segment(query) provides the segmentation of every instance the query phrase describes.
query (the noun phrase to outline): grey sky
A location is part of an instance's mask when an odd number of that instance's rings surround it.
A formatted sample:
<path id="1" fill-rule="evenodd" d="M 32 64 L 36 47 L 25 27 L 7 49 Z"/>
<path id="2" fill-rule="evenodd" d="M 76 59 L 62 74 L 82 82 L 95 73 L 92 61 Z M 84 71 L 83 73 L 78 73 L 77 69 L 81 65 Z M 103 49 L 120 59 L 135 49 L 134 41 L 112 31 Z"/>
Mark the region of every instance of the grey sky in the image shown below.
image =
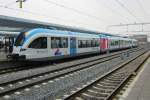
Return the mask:
<path id="1" fill-rule="evenodd" d="M 120 34 L 135 34 L 133 33 L 128 33 L 124 31 L 126 31 L 126 27 L 114 28 L 109 28 L 109 30 L 106 30 L 109 25 L 120 24 L 120 23 L 124 24 L 127 23 L 150 22 L 150 10 L 149 12 L 150 6 L 150 0 L 28 0 L 23 4 L 23 8 L 21 9 L 19 8 L 19 4 L 15 2 L 17 0 L 0 0 L 0 15 L 5 15 L 18 17 L 23 18 L 36 20 L 60 24 L 71 26 L 81 27 L 93 30 L 102 31 L 102 32 L 109 31 L 113 33 Z M 140 26 L 134 27 L 136 26 L 132 26 L 128 28 L 130 29 L 128 30 L 141 30 Z M 144 26 L 144 30 L 150 30 L 150 25 L 146 25 L 148 26 Z"/>

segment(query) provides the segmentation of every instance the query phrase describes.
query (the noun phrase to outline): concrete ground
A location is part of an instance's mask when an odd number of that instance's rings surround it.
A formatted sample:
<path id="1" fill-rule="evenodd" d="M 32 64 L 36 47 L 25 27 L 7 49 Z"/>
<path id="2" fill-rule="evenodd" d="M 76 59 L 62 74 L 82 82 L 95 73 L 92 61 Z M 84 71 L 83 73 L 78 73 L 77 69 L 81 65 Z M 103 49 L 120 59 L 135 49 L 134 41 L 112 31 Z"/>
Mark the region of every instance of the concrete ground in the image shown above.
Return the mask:
<path id="1" fill-rule="evenodd" d="M 0 61 L 4 61 L 7 60 L 6 55 L 9 53 L 7 53 L 2 50 L 0 52 Z"/>
<path id="2" fill-rule="evenodd" d="M 124 94 L 120 99 L 121 100 L 150 100 L 150 58 L 149 58 L 144 65 L 142 69 L 139 74 L 138 74 L 134 80 L 129 86 L 125 93 Z"/>

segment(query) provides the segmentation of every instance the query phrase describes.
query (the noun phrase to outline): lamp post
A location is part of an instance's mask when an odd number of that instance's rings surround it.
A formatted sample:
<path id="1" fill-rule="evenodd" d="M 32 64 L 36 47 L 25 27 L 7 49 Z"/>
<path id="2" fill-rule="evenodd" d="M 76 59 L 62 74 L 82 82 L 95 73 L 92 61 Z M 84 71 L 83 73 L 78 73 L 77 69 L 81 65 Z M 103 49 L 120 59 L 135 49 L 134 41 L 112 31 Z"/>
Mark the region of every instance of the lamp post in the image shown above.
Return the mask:
<path id="1" fill-rule="evenodd" d="M 22 8 L 23 4 L 23 2 L 27 1 L 25 0 L 18 0 L 15 2 L 19 2 L 19 8 Z"/>

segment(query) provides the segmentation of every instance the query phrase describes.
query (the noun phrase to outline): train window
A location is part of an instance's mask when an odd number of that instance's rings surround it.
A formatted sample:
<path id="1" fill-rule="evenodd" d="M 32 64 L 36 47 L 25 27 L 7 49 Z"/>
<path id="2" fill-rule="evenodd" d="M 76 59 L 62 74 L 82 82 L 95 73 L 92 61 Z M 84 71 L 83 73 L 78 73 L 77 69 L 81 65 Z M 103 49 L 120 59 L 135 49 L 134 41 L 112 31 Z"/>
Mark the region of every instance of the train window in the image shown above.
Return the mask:
<path id="1" fill-rule="evenodd" d="M 56 41 L 54 37 L 51 37 L 51 48 L 56 48 Z"/>
<path id="2" fill-rule="evenodd" d="M 40 37 L 36 39 L 29 45 L 29 48 L 42 49 L 46 49 L 47 47 L 47 38 L 45 37 Z"/>
<path id="3" fill-rule="evenodd" d="M 123 41 L 122 39 L 120 44 L 123 45 Z"/>
<path id="4" fill-rule="evenodd" d="M 112 45 L 115 46 L 115 41 L 114 42 L 113 40 Z"/>
<path id="5" fill-rule="evenodd" d="M 85 48 L 94 47 L 98 47 L 99 45 L 99 41 L 97 40 L 78 40 L 78 48 Z"/>
<path id="6" fill-rule="evenodd" d="M 87 47 L 86 40 L 78 40 L 78 47 L 81 48 L 86 48 Z"/>
<path id="7" fill-rule="evenodd" d="M 61 42 L 62 44 L 61 43 L 62 46 L 60 47 L 64 48 L 68 48 L 68 39 L 66 38 L 61 38 Z"/>
<path id="8" fill-rule="evenodd" d="M 89 47 L 91 47 L 91 40 L 86 40 L 86 45 L 87 49 Z"/>
<path id="9" fill-rule="evenodd" d="M 59 48 L 60 44 L 60 38 L 56 37 L 51 37 L 51 48 Z"/>
<path id="10" fill-rule="evenodd" d="M 119 42 L 115 41 L 115 46 L 119 44 L 117 43 Z"/>
<path id="11" fill-rule="evenodd" d="M 114 46 L 114 41 L 111 41 L 110 45 L 113 46 Z"/>
<path id="12" fill-rule="evenodd" d="M 95 40 L 92 40 L 91 43 L 91 47 L 95 47 Z"/>
<path id="13" fill-rule="evenodd" d="M 115 41 L 113 41 L 113 46 L 115 46 Z"/>
<path id="14" fill-rule="evenodd" d="M 95 47 L 98 47 L 99 46 L 99 42 L 100 41 L 96 40 L 96 44 Z"/>
<path id="15" fill-rule="evenodd" d="M 86 48 L 86 40 L 82 40 L 82 48 Z"/>
<path id="16" fill-rule="evenodd" d="M 119 41 L 115 41 L 115 45 L 119 45 Z"/>
<path id="17" fill-rule="evenodd" d="M 25 33 L 20 33 L 16 39 L 14 45 L 17 46 L 22 46 L 25 39 Z"/>
<path id="18" fill-rule="evenodd" d="M 94 40 L 93 43 L 93 47 L 96 47 L 96 40 Z"/>
<path id="19" fill-rule="evenodd" d="M 68 48 L 68 38 L 60 37 L 51 37 L 51 48 Z"/>
<path id="20" fill-rule="evenodd" d="M 82 40 L 78 40 L 78 48 L 82 48 Z"/>
<path id="21" fill-rule="evenodd" d="M 86 47 L 88 47 L 88 40 L 86 40 Z"/>
<path id="22" fill-rule="evenodd" d="M 113 46 L 115 46 L 115 41 L 113 41 Z"/>
<path id="23" fill-rule="evenodd" d="M 110 40 L 109 45 L 112 46 L 112 41 L 111 42 Z"/>
<path id="24" fill-rule="evenodd" d="M 79 43 L 77 44 L 81 44 L 78 46 L 81 48 L 86 48 L 87 46 L 87 40 L 79 40 Z"/>

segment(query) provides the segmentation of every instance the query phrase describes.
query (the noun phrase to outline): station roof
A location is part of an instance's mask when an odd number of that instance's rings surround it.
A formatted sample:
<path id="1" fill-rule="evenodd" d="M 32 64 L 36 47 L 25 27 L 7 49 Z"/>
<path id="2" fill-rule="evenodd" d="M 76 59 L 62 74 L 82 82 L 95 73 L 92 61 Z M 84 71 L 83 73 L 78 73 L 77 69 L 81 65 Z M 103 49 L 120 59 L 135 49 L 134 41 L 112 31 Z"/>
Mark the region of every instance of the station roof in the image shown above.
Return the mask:
<path id="1" fill-rule="evenodd" d="M 4 31 L 15 32 L 21 32 L 34 28 L 48 28 L 60 30 L 64 30 L 73 31 L 82 32 L 86 33 L 86 32 L 94 34 L 98 34 L 100 32 L 97 32 L 81 28 L 75 27 L 65 26 L 56 24 L 48 23 L 37 21 L 26 19 L 13 17 L 0 15 L 0 31 Z"/>

